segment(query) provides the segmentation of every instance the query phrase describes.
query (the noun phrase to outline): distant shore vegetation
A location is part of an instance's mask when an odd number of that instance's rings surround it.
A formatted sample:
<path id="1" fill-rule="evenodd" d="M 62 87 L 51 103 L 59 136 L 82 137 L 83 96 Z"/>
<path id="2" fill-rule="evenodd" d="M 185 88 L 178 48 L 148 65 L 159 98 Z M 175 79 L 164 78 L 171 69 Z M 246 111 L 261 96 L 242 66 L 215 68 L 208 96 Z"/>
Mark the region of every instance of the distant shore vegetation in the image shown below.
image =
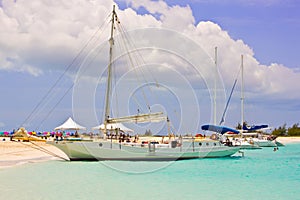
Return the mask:
<path id="1" fill-rule="evenodd" d="M 275 128 L 272 132 L 272 135 L 281 136 L 300 136 L 300 130 L 299 123 L 295 123 L 297 124 L 292 125 L 292 127 L 287 128 L 286 124 L 283 125 L 278 127 L 279 128 Z"/>

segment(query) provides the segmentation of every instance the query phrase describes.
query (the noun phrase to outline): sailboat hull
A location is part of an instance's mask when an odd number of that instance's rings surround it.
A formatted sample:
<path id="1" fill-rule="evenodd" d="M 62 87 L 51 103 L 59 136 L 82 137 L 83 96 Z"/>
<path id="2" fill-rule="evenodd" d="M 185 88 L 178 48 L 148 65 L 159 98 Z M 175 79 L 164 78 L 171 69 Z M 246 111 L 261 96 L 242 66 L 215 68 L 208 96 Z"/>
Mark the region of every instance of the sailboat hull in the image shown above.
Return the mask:
<path id="1" fill-rule="evenodd" d="M 254 144 L 258 145 L 260 147 L 277 147 L 277 145 L 275 141 L 273 140 L 257 139 L 253 139 Z"/>
<path id="2" fill-rule="evenodd" d="M 194 142 L 194 144 L 189 142 L 185 142 L 182 146 L 178 147 L 178 146 L 172 148 L 170 145 L 150 144 L 123 144 L 115 143 L 107 141 L 88 142 L 82 141 L 51 141 L 53 142 L 48 142 L 61 150 L 68 156 L 71 161 L 89 161 L 112 160 L 119 160 L 142 161 L 167 161 L 188 159 L 207 158 L 211 158 L 231 156 L 232 155 L 239 151 L 240 147 L 231 147 L 225 146 L 218 142 L 204 142 L 202 147 L 199 146 L 200 142 Z"/>

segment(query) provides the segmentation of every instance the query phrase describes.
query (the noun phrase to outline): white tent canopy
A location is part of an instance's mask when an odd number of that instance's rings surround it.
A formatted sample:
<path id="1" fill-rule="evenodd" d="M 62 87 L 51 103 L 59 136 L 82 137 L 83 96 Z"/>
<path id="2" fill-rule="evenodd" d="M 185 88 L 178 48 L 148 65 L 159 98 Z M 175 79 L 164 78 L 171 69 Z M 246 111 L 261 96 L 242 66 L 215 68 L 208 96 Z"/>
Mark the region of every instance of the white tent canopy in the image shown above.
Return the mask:
<path id="1" fill-rule="evenodd" d="M 78 124 L 70 117 L 63 123 L 63 124 L 55 128 L 54 130 L 85 130 L 86 128 Z"/>
<path id="2" fill-rule="evenodd" d="M 121 123 L 109 123 L 111 124 L 107 124 L 107 130 L 111 130 L 120 129 L 121 131 L 128 132 L 133 132 L 133 130 L 128 128 Z M 98 126 L 91 128 L 94 130 L 104 130 L 104 124 L 102 124 Z"/>

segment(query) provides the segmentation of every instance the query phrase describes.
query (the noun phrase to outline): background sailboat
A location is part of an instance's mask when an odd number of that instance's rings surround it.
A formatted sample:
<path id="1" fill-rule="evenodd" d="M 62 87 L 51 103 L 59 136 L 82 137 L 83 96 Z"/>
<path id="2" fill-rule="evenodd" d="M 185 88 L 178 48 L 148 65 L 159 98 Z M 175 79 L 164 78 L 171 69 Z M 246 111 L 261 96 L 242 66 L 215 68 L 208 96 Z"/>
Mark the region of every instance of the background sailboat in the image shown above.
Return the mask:
<path id="1" fill-rule="evenodd" d="M 269 137 L 263 137 L 258 131 L 268 127 L 268 125 L 256 125 L 248 127 L 244 119 L 244 102 L 245 98 L 244 93 L 244 67 L 243 63 L 244 59 L 242 54 L 241 57 L 241 124 L 242 128 L 241 133 L 243 136 L 256 136 L 254 137 L 248 138 L 248 141 L 251 143 L 256 145 L 260 147 L 275 147 L 277 146 L 276 143 L 273 138 Z"/>
<path id="2" fill-rule="evenodd" d="M 201 126 L 201 129 L 204 130 L 211 131 L 222 135 L 226 133 L 237 134 L 239 133 L 239 131 L 233 128 L 228 127 L 226 126 L 222 126 L 222 122 L 223 124 L 225 120 L 225 114 L 227 110 L 230 98 L 228 100 L 223 113 L 221 120 L 219 124 L 217 124 L 217 97 L 216 90 L 217 92 L 216 83 L 216 75 L 218 72 L 217 52 L 217 47 L 215 47 L 215 69 L 214 86 L 213 105 L 213 124 L 206 124 Z M 232 88 L 231 94 L 232 94 L 233 90 Z M 229 96 L 231 97 L 231 95 Z"/>

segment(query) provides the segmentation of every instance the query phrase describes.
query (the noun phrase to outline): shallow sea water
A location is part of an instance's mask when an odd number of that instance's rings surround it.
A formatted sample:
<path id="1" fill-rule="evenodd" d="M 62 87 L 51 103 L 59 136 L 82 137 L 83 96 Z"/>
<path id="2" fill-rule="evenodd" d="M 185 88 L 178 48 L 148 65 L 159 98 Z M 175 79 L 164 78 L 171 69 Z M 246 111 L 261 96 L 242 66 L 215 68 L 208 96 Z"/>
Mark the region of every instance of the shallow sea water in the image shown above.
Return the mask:
<path id="1" fill-rule="evenodd" d="M 41 163 L 32 163 L 0 170 L 0 199 L 70 199 L 99 199 L 103 200 L 110 199 L 166 199 L 170 200 L 199 199 L 300 199 L 300 143 L 296 144 L 289 144 L 284 147 L 280 147 L 275 153 L 272 148 L 264 148 L 260 150 L 244 150 L 246 156 L 242 157 L 239 154 L 229 158 L 207 159 L 190 160 L 173 162 L 134 162 L 116 161 L 94 162 L 76 162 L 52 161 Z"/>

